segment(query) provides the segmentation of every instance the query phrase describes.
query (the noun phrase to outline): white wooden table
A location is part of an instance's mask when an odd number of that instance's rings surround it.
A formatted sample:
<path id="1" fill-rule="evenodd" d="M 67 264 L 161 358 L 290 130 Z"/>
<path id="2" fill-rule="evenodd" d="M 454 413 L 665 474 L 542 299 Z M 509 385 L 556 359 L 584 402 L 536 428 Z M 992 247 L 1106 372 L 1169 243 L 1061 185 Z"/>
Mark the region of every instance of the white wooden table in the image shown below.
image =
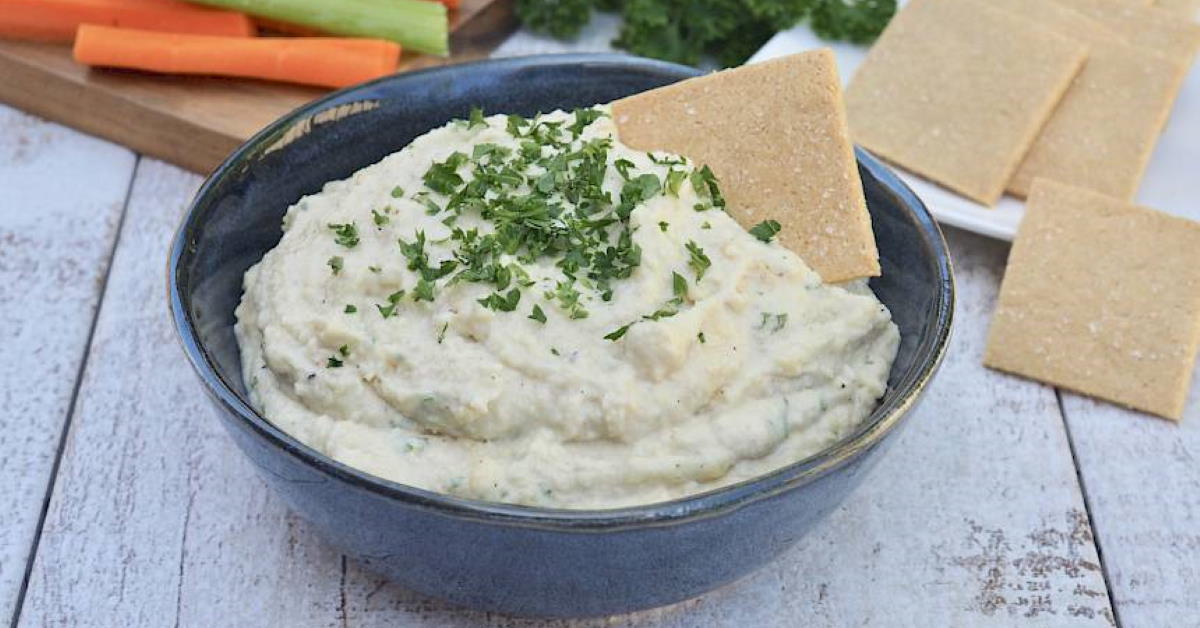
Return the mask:
<path id="1" fill-rule="evenodd" d="M 169 238 L 201 178 L 111 144 L 0 106 L 0 391 L 4 395 L 0 448 L 0 614 L 19 626 L 538 626 L 542 623 L 462 611 L 387 584 L 331 549 L 269 492 L 221 429 L 174 339 L 164 299 L 164 266 Z M 674 607 L 603 620 L 545 624 L 653 626 L 1200 626 L 1200 405 L 1194 392 L 1183 423 L 1177 426 L 986 370 L 980 364 L 987 324 L 1004 266 L 1007 245 L 970 234 L 948 230 L 958 275 L 959 309 L 950 356 L 911 423 L 861 488 L 797 547 L 746 580 Z M 519 33 L 498 54 L 605 49 L 616 24 L 602 18 L 572 47 Z"/>

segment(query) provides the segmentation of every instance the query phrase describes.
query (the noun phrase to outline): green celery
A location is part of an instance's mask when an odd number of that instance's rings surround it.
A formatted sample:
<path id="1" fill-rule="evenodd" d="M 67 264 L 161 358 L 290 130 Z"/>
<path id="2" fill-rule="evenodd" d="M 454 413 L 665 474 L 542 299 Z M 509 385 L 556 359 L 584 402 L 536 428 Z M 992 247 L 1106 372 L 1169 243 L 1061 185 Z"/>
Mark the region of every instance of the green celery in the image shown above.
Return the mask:
<path id="1" fill-rule="evenodd" d="M 448 55 L 448 24 L 446 7 L 440 2 L 423 0 L 193 0 L 202 4 L 236 10 L 275 20 L 307 26 L 336 35 L 392 40 L 400 44 L 404 49 L 439 55 Z"/>

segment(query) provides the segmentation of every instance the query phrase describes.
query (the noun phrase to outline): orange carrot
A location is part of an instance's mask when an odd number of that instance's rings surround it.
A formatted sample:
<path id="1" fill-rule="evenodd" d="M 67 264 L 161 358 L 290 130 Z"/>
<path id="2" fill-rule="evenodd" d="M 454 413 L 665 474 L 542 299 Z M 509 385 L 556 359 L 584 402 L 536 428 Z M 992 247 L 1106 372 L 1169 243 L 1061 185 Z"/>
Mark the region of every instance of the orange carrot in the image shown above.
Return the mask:
<path id="1" fill-rule="evenodd" d="M 195 6 L 172 0 L 0 0 L 0 37 L 44 41 L 71 41 L 81 24 L 96 24 L 140 29 L 197 34 L 247 37 L 255 34 L 255 27 L 251 19 L 243 13 Z"/>
<path id="2" fill-rule="evenodd" d="M 86 25 L 80 26 L 75 41 L 74 60 L 88 65 L 112 67 L 167 73 L 247 77 L 328 87 L 341 87 L 392 73 L 396 70 L 400 51 L 398 43 L 382 40 L 338 38 L 248 38 L 177 34 Z"/>

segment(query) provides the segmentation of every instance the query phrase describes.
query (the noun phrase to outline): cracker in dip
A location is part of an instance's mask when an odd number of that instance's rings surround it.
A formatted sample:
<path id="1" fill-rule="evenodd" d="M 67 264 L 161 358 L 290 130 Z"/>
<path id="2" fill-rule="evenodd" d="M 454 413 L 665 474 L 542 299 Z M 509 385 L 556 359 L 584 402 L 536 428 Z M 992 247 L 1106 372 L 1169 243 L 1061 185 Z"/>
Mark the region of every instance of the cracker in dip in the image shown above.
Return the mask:
<path id="1" fill-rule="evenodd" d="M 473 115 L 427 133 L 402 150 L 296 203 L 286 214 L 282 241 L 247 273 L 236 328 L 250 400 L 269 420 L 307 444 L 346 464 L 399 483 L 470 498 L 559 508 L 611 508 L 673 499 L 747 479 L 811 456 L 849 433 L 870 414 L 884 390 L 900 337 L 889 312 L 863 284 L 827 285 L 798 256 L 774 242 L 779 225 L 768 220 L 746 231 L 727 215 L 715 176 L 681 157 L 632 150 L 619 142 L 607 106 L 535 117 Z"/>

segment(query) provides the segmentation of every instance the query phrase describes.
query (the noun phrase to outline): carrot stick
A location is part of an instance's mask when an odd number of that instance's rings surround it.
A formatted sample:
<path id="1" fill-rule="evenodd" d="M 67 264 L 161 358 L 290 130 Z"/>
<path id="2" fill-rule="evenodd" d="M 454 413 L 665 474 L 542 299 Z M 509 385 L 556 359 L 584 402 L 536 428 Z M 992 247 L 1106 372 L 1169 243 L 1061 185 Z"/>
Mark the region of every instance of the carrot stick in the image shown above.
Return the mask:
<path id="1" fill-rule="evenodd" d="M 328 87 L 341 87 L 392 73 L 396 70 L 400 51 L 399 44 L 382 40 L 331 38 L 247 38 L 165 33 L 90 25 L 80 25 L 75 41 L 74 60 L 88 65 L 113 67 L 165 73 L 247 77 Z"/>
<path id="2" fill-rule="evenodd" d="M 233 11 L 215 10 L 170 0 L 0 0 L 0 37 L 6 38 L 70 42 L 80 24 L 91 24 L 197 34 L 249 37 L 255 34 L 255 25 L 247 15 Z"/>

